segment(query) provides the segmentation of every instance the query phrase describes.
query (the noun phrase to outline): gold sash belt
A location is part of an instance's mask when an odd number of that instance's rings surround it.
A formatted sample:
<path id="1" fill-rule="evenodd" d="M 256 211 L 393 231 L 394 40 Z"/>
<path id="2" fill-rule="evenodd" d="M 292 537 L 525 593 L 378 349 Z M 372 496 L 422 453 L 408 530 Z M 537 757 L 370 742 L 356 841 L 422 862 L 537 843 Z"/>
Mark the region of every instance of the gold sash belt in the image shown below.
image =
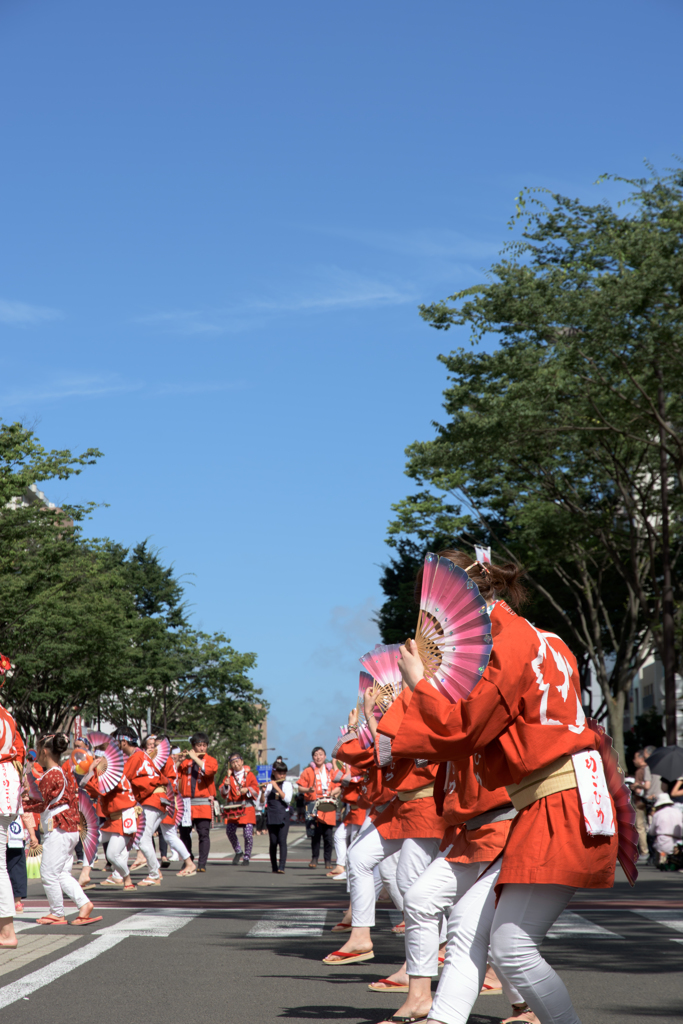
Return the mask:
<path id="1" fill-rule="evenodd" d="M 111 821 L 121 820 L 123 816 L 124 811 L 113 811 L 108 816 Z M 141 810 L 140 806 L 136 805 L 134 808 L 130 808 L 126 809 L 126 813 L 132 809 L 134 812 L 136 817 L 139 817 Z"/>
<path id="2" fill-rule="evenodd" d="M 515 808 L 520 811 L 539 799 L 559 792 L 576 788 L 577 782 L 571 756 L 562 756 L 551 764 L 532 773 L 524 778 L 520 783 L 507 786 L 506 789 Z"/>
<path id="3" fill-rule="evenodd" d="M 153 791 L 153 795 L 162 794 L 162 793 L 166 795 L 167 793 L 167 788 L 163 786 L 157 786 Z"/>
<path id="4" fill-rule="evenodd" d="M 434 784 L 429 785 L 410 791 L 401 792 L 397 793 L 398 799 L 402 802 L 407 802 L 418 799 L 421 799 L 433 796 L 434 792 Z"/>

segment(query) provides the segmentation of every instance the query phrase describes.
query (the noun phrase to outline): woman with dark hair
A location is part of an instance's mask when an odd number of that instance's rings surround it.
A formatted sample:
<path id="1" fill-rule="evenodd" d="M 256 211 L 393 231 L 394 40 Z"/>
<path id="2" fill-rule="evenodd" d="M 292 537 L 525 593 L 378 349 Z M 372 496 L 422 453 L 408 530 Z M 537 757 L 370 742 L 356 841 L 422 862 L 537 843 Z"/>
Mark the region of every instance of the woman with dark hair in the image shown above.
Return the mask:
<path id="1" fill-rule="evenodd" d="M 272 869 L 273 873 L 284 874 L 287 856 L 287 838 L 290 821 L 290 806 L 293 796 L 293 785 L 286 780 L 287 766 L 280 756 L 273 762 L 271 779 L 265 789 L 265 800 L 269 839 L 269 849 Z"/>
<path id="2" fill-rule="evenodd" d="M 259 793 L 259 788 L 257 780 L 250 768 L 245 765 L 240 754 L 234 752 L 229 759 L 230 771 L 218 790 L 228 802 L 224 810 L 226 818 L 226 833 L 235 853 L 232 864 L 238 864 L 243 860 L 244 866 L 249 866 L 253 844 L 253 833 L 256 822 L 256 816 L 254 804 Z M 236 832 L 238 827 L 242 827 L 245 847 L 243 852 Z"/>
<path id="3" fill-rule="evenodd" d="M 415 640 L 406 641 L 399 664 L 405 685 L 412 694 L 403 719 L 394 726 L 386 715 L 379 723 L 378 755 L 383 764 L 401 756 L 426 757 L 433 761 L 454 762 L 474 757 L 477 777 L 487 791 L 505 786 L 516 811 L 501 860 L 486 871 L 467 891 L 466 903 L 478 906 L 479 923 L 467 949 L 456 950 L 454 969 L 449 971 L 449 957 L 429 1015 L 429 1021 L 465 1024 L 484 977 L 489 925 L 491 954 L 495 967 L 544 1024 L 579 1024 L 564 983 L 540 955 L 540 944 L 577 889 L 613 886 L 617 849 L 614 806 L 608 792 L 598 750 L 599 736 L 587 725 L 582 707 L 579 674 L 575 658 L 558 636 L 538 629 L 517 614 L 501 597 L 505 592 L 516 602 L 522 593 L 519 567 L 471 563 L 465 551 L 441 551 L 475 581 L 490 610 L 493 650 L 487 667 L 468 697 L 452 704 L 428 682 Z M 405 903 L 418 905 L 408 891 Z"/>
<path id="4" fill-rule="evenodd" d="M 80 820 L 77 785 L 69 764 L 62 766 L 61 759 L 68 747 L 68 739 L 64 733 L 42 736 L 38 743 L 38 762 L 44 770 L 37 783 L 44 801 L 40 817 L 43 840 L 43 849 L 41 861 L 41 879 L 50 907 L 50 912 L 37 920 L 40 925 L 63 925 L 67 923 L 64 911 L 64 894 L 79 907 L 79 914 L 71 925 L 87 925 L 102 920 L 102 916 L 92 917 L 93 903 L 89 901 L 80 885 L 72 876 L 73 856 L 79 837 Z"/>

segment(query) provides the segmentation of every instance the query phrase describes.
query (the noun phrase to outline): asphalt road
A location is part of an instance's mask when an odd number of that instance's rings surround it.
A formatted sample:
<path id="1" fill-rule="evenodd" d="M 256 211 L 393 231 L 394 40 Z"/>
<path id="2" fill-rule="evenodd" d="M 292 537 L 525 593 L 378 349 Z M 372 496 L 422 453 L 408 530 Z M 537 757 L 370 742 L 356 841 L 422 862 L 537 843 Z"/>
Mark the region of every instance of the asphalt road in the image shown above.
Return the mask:
<path id="1" fill-rule="evenodd" d="M 18 927 L 20 946 L 16 954 L 0 953 L 0 1019 L 25 1024 L 44 1020 L 54 1024 L 102 1020 L 109 1024 L 180 1024 L 185 1021 L 201 1024 L 336 1021 L 358 1024 L 377 1021 L 397 1009 L 402 997 L 370 993 L 366 984 L 391 972 L 403 959 L 403 940 L 391 933 L 392 915 L 386 905 L 378 911 L 374 960 L 345 968 L 324 966 L 320 959 L 340 943 L 328 930 L 340 918 L 345 902 L 345 885 L 326 879 L 323 870 L 309 871 L 306 844 L 293 847 L 285 876 L 272 875 L 262 839 L 256 844 L 257 859 L 248 867 L 233 867 L 229 860 L 213 859 L 206 874 L 183 880 L 166 871 L 162 887 L 142 890 L 129 897 L 108 889 L 90 891 L 104 919 L 93 931 L 66 927 L 45 929 L 31 923 L 45 903 L 39 880 L 30 883 L 27 911 Z M 683 875 L 665 875 L 646 867 L 634 891 L 622 878 L 612 890 L 579 892 L 556 937 L 547 939 L 543 953 L 564 978 L 583 1024 L 641 1024 L 645 1021 L 681 1024 L 683 1013 Z M 486 996 L 476 1002 L 470 1024 L 495 1024 L 510 1011 L 503 997 Z M 225 837 L 213 832 L 213 852 L 219 857 L 226 852 Z"/>

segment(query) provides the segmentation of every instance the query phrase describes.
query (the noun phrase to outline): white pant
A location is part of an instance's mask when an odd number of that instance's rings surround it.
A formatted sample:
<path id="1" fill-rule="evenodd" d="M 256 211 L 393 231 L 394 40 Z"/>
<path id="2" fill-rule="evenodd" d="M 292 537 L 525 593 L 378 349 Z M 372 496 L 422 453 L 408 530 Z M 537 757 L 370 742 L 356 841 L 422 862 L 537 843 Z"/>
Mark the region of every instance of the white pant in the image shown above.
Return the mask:
<path id="1" fill-rule="evenodd" d="M 542 957 L 539 948 L 549 929 L 568 904 L 576 890 L 571 887 L 552 884 L 505 884 L 495 913 L 491 930 L 491 953 L 494 966 L 516 988 L 543 1024 L 580 1024 L 564 984 L 556 973 Z"/>
<path id="2" fill-rule="evenodd" d="M 159 878 L 159 863 L 154 846 L 153 836 L 166 812 L 150 806 L 143 805 L 143 809 L 145 814 L 145 824 L 143 832 L 138 844 L 139 849 L 146 859 L 149 869 L 149 876 L 153 878 Z"/>
<path id="3" fill-rule="evenodd" d="M 10 823 L 15 819 L 6 815 L 0 815 L 0 918 L 14 917 L 15 909 L 13 892 L 6 864 L 7 833 Z"/>
<path id="4" fill-rule="evenodd" d="M 346 862 L 347 849 L 361 826 L 349 823 L 343 822 L 335 828 L 334 837 L 334 841 L 336 857 L 336 863 L 338 867 L 344 867 Z"/>
<path id="5" fill-rule="evenodd" d="M 50 905 L 50 912 L 57 916 L 64 916 L 64 907 L 63 896 L 65 895 L 75 903 L 79 909 L 90 902 L 79 884 L 72 876 L 73 856 L 79 837 L 78 832 L 67 832 L 56 827 L 44 836 L 40 873 L 43 886 Z"/>
<path id="6" fill-rule="evenodd" d="M 382 863 L 386 858 L 398 853 L 398 860 L 395 883 L 400 894 L 404 894 L 437 855 L 440 843 L 439 838 L 411 838 L 390 840 L 384 839 L 373 824 L 359 835 L 348 851 L 347 860 L 347 870 L 352 906 L 352 923 L 354 927 L 373 927 L 375 923 L 375 882 L 373 876 L 374 868 Z"/>
<path id="7" fill-rule="evenodd" d="M 124 878 L 129 875 L 128 860 L 128 840 L 132 837 L 113 833 L 107 847 L 107 858 L 114 869 L 113 875 Z"/>
<path id="8" fill-rule="evenodd" d="M 177 829 L 175 825 L 162 823 L 160 827 L 162 835 L 170 848 L 177 853 L 182 860 L 186 860 L 190 858 L 190 853 L 178 834 Z"/>

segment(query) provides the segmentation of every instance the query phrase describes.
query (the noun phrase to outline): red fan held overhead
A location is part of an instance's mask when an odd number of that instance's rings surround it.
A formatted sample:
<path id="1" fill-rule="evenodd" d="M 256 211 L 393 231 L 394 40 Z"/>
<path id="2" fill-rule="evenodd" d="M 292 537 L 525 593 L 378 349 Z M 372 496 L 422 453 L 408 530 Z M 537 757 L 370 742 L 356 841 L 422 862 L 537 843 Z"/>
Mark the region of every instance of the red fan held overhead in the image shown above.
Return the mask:
<path id="1" fill-rule="evenodd" d="M 427 679 L 448 699 L 453 702 L 468 696 L 486 669 L 492 649 L 491 624 L 486 604 L 477 587 L 464 570 L 447 558 L 428 553 L 425 558 L 416 641 Z"/>
<path id="2" fill-rule="evenodd" d="M 171 744 L 167 738 L 162 738 L 157 745 L 157 752 L 152 760 L 157 770 L 163 769 L 171 753 Z"/>
<path id="3" fill-rule="evenodd" d="M 78 790 L 79 810 L 79 831 L 86 862 L 90 863 L 94 858 L 97 849 L 99 832 L 99 820 L 93 804 L 86 792 Z"/>
<path id="4" fill-rule="evenodd" d="M 638 836 L 635 826 L 636 815 L 632 800 L 631 791 L 624 781 L 624 775 L 620 767 L 617 753 L 613 748 L 612 739 L 598 722 L 592 719 L 587 719 L 586 724 L 600 739 L 598 750 L 603 763 L 607 787 L 614 802 L 618 836 L 618 859 L 631 886 L 635 885 L 638 875 L 636 865 L 639 857 Z"/>

